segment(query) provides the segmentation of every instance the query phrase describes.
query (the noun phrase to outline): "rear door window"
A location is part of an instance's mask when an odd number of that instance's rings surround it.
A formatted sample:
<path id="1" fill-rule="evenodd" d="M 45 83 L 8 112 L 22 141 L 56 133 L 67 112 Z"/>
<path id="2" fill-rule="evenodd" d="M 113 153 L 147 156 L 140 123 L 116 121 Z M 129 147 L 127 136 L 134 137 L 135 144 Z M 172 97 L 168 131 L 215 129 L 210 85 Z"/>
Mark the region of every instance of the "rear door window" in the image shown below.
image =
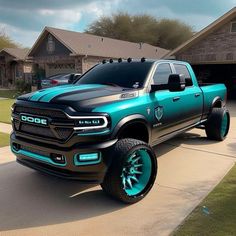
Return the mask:
<path id="1" fill-rule="evenodd" d="M 175 69 L 177 74 L 183 74 L 185 77 L 186 82 L 186 86 L 192 86 L 193 84 L 192 79 L 188 70 L 187 66 L 182 64 L 174 64 Z"/>

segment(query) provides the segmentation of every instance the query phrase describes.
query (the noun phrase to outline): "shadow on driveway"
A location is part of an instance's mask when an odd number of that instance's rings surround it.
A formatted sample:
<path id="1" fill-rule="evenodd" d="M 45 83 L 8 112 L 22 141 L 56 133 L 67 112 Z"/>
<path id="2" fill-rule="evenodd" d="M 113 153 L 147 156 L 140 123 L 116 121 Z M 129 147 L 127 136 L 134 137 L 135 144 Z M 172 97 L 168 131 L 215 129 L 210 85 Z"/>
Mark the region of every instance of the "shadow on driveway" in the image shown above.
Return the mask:
<path id="1" fill-rule="evenodd" d="M 95 185 L 83 184 L 73 181 L 64 180 L 54 177 L 44 175 L 24 167 L 12 161 L 11 163 L 0 165 L 0 231 L 26 228 L 31 227 L 76 221 L 105 214 L 126 207 L 126 205 L 113 200 L 106 196 L 99 187 L 93 187 Z"/>
<path id="2" fill-rule="evenodd" d="M 44 175 L 24 167 L 14 162 L 0 165 L 0 231 L 10 230 L 49 225 L 77 221 L 107 214 L 128 206 L 108 197 L 103 192 L 100 187 L 94 185 L 82 184 L 76 181 L 63 180 L 55 177 Z M 185 139 L 197 145 L 204 144 L 207 140 L 197 134 L 192 133 L 188 133 L 169 141 L 178 140 L 174 146 L 167 143 L 160 144 L 154 148 L 158 157 L 171 151 L 179 146 L 180 144 L 185 143 Z M 208 144 L 213 141 L 207 141 Z"/>

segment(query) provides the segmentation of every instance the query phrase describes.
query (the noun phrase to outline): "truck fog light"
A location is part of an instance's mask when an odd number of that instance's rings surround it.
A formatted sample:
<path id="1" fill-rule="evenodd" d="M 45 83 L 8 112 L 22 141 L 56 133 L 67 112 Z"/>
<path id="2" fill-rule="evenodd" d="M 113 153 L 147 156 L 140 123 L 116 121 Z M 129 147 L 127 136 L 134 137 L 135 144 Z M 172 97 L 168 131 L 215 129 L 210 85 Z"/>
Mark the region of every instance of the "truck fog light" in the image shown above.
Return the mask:
<path id="1" fill-rule="evenodd" d="M 99 164 L 101 161 L 101 153 L 99 152 L 95 152 L 91 153 L 87 153 L 77 154 L 74 156 L 74 164 L 77 166 L 86 165 L 90 165 Z"/>
<path id="2" fill-rule="evenodd" d="M 83 161 L 81 162 L 86 161 L 97 161 L 99 158 L 99 154 L 97 153 L 88 153 L 84 154 L 79 154 L 79 161 Z"/>
<path id="3" fill-rule="evenodd" d="M 65 164 L 66 161 L 64 156 L 60 154 L 58 154 L 52 153 L 50 156 L 51 159 L 56 163 L 61 164 Z"/>

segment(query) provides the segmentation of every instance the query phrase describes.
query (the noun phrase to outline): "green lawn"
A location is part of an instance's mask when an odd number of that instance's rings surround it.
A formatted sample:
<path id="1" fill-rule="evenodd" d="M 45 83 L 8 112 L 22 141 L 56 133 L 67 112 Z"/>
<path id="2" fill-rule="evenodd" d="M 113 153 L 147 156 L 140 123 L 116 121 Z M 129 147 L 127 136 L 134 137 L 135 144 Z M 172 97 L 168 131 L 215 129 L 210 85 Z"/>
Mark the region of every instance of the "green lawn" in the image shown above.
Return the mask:
<path id="1" fill-rule="evenodd" d="M 230 236 L 236 235 L 236 164 L 222 181 L 215 188 L 203 201 L 190 215 L 177 230 L 173 235 L 178 236 L 189 236 L 193 235 L 206 236 Z M 207 207 L 209 211 L 204 213 L 203 210 L 203 206 Z"/>
<path id="2" fill-rule="evenodd" d="M 0 97 L 8 98 L 12 98 L 11 99 L 16 97 L 18 94 L 19 93 L 15 90 L 0 90 Z"/>
<path id="3" fill-rule="evenodd" d="M 15 100 L 13 99 L 8 99 L 4 100 L 0 100 L 0 122 L 7 123 L 11 123 L 11 107 Z"/>
<path id="4" fill-rule="evenodd" d="M 9 144 L 9 140 L 10 138 L 9 134 L 3 133 L 0 132 L 0 147 L 8 146 Z"/>

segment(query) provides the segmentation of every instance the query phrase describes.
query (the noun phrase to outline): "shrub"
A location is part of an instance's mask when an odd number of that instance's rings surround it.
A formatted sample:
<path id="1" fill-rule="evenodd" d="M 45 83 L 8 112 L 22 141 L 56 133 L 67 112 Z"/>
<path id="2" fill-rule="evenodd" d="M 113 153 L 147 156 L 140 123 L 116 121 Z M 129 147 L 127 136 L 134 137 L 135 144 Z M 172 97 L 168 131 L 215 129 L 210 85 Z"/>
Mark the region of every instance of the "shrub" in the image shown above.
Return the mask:
<path id="1" fill-rule="evenodd" d="M 16 88 L 19 93 L 26 93 L 31 91 L 31 84 L 26 82 L 23 80 L 17 80 L 16 83 Z"/>

